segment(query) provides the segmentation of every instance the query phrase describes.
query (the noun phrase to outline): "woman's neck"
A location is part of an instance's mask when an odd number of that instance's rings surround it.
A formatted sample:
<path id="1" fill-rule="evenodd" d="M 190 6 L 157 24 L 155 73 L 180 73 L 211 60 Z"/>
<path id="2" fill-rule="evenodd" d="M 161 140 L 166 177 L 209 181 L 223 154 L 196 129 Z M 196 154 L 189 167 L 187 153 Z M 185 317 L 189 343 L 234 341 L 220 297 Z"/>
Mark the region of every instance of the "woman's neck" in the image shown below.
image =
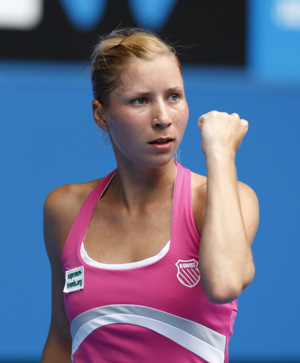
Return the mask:
<path id="1" fill-rule="evenodd" d="M 158 168 L 132 168 L 118 167 L 117 171 L 110 185 L 110 194 L 116 203 L 120 203 L 125 208 L 132 211 L 137 210 L 141 211 L 150 205 L 172 199 L 174 183 L 176 176 L 176 165 L 173 161 L 162 167 Z"/>

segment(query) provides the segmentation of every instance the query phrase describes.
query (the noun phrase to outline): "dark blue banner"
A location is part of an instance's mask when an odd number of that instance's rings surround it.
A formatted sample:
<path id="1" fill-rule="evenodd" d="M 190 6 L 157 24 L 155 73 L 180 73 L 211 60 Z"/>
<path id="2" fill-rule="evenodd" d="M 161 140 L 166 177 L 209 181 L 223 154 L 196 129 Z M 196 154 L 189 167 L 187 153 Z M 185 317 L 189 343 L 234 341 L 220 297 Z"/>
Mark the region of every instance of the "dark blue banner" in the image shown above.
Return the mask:
<path id="1" fill-rule="evenodd" d="M 2 59 L 79 60 L 88 60 L 91 50 L 99 35 L 109 32 L 117 27 L 134 26 L 149 28 L 158 33 L 165 39 L 178 46 L 183 62 L 214 64 L 243 65 L 245 61 L 246 7 L 246 0 L 163 0 L 33 0 L 29 2 L 25 0 L 18 0 L 18 8 L 13 1 L 0 2 L 0 42 Z"/>

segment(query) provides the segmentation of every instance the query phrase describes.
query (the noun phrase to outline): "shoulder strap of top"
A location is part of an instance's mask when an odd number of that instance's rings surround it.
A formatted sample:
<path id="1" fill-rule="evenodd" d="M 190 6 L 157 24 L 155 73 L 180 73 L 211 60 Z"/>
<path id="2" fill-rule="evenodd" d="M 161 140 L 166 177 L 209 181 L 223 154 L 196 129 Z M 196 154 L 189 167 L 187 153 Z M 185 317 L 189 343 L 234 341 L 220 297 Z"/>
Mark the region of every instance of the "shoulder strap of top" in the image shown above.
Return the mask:
<path id="1" fill-rule="evenodd" d="M 72 250 L 77 244 L 82 242 L 86 233 L 89 224 L 96 205 L 99 199 L 106 189 L 116 171 L 115 169 L 105 177 L 100 182 L 90 193 L 87 197 L 80 209 L 66 240 L 65 245 L 62 252 L 62 259 L 64 254 L 71 248 Z"/>
<path id="2" fill-rule="evenodd" d="M 178 238 L 186 243 L 190 240 L 198 244 L 200 239 L 197 229 L 195 225 L 193 213 L 192 197 L 191 186 L 191 171 L 180 164 L 176 162 L 177 168 L 177 173 L 173 199 L 172 231 L 172 235 L 171 237 L 173 241 Z"/>

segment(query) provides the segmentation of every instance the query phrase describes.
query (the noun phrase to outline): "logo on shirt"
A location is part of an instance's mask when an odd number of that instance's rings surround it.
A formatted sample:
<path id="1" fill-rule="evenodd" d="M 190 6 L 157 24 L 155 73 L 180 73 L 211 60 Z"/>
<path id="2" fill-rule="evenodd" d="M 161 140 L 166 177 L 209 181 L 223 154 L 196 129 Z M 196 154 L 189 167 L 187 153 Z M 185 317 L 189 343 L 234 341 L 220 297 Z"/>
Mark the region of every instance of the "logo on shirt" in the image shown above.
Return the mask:
<path id="1" fill-rule="evenodd" d="M 178 260 L 176 264 L 178 272 L 177 273 L 177 277 L 180 282 L 184 285 L 191 288 L 197 285 L 197 284 L 200 280 L 200 272 L 198 266 L 198 262 L 194 259 L 190 259 L 192 260 Z"/>
<path id="2" fill-rule="evenodd" d="M 68 270 L 65 271 L 65 283 L 63 292 L 66 293 L 75 292 L 73 291 L 78 291 L 84 288 L 84 268 L 85 267 L 82 266 Z"/>

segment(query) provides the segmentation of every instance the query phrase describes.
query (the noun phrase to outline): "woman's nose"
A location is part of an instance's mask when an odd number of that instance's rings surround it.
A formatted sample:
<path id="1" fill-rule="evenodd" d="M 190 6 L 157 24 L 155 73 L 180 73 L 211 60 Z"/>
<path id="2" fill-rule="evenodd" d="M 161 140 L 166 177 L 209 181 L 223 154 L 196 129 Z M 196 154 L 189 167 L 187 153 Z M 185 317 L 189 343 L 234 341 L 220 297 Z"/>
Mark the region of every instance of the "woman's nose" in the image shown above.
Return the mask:
<path id="1" fill-rule="evenodd" d="M 155 128 L 162 127 L 162 128 L 166 127 L 170 125 L 172 121 L 167 109 L 167 107 L 165 104 L 161 103 L 160 103 L 155 110 L 154 116 L 152 120 L 152 123 Z"/>

